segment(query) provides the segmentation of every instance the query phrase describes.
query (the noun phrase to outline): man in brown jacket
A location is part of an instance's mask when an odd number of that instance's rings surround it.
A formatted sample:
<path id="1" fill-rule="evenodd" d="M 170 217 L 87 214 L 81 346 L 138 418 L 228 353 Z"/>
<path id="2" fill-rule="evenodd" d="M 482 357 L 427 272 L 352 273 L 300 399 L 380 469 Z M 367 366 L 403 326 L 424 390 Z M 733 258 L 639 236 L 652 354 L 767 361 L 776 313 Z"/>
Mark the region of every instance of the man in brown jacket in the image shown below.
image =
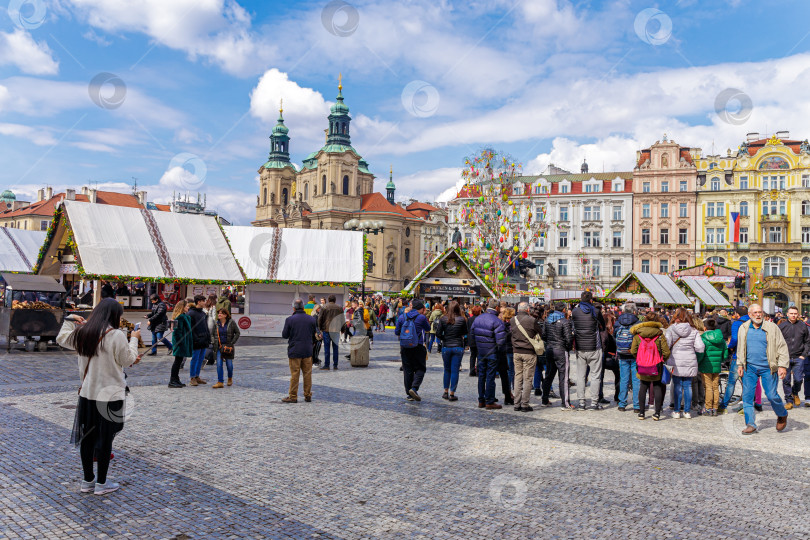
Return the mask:
<path id="1" fill-rule="evenodd" d="M 532 381 L 537 360 L 537 353 L 529 339 L 539 337 L 541 330 L 537 325 L 536 319 L 529 314 L 529 305 L 525 302 L 520 302 L 517 307 L 517 312 L 514 322 L 510 325 L 515 370 L 514 381 L 515 406 L 514 411 L 529 412 L 533 410 L 529 403 L 532 387 Z"/>
<path id="2" fill-rule="evenodd" d="M 334 357 L 334 369 L 338 369 L 338 357 L 339 353 L 338 346 L 341 328 L 344 322 L 344 318 L 343 309 L 336 304 L 336 299 L 335 295 L 329 295 L 327 305 L 322 308 L 318 317 L 317 325 L 323 336 L 323 340 L 325 351 L 325 358 L 324 365 L 319 369 L 324 370 L 330 370 L 330 358 Z"/>

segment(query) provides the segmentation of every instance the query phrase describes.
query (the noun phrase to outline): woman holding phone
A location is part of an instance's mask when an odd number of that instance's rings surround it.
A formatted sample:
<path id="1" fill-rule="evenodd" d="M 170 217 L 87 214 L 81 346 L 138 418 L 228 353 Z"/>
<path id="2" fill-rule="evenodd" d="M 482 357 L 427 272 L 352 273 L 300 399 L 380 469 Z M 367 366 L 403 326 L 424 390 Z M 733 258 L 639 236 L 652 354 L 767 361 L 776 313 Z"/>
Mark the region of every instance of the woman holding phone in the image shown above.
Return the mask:
<path id="1" fill-rule="evenodd" d="M 124 406 L 126 384 L 123 369 L 140 361 L 137 351 L 140 330 L 134 330 L 128 341 L 125 332 L 120 329 L 120 322 L 124 308 L 113 298 L 105 298 L 100 301 L 87 320 L 77 315 L 71 315 L 66 318 L 56 340 L 61 346 L 78 352 L 78 364 L 81 381 L 78 402 L 71 439 L 75 445 L 79 446 L 84 476 L 81 486 L 81 492 L 102 495 L 118 490 L 120 485 L 107 480 L 113 437 L 122 430 L 126 412 Z M 99 448 L 97 459 L 97 474 L 93 472 L 94 451 L 98 442 Z"/>

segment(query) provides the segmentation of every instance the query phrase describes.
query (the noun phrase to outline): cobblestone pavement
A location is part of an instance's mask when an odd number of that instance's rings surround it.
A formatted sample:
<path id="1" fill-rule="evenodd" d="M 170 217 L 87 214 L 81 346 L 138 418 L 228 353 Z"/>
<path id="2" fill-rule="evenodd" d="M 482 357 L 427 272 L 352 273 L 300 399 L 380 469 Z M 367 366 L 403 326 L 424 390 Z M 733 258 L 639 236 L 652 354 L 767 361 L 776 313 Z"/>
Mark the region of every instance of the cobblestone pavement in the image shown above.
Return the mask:
<path id="1" fill-rule="evenodd" d="M 216 370 L 207 365 L 203 373 L 209 385 L 173 390 L 166 387 L 170 361 L 163 351 L 128 370 L 134 413 L 115 442 L 110 477 L 123 485 L 120 491 L 102 498 L 78 493 L 81 470 L 78 453 L 68 442 L 78 379 L 75 355 L 66 352 L 30 353 L 14 352 L 0 357 L 0 537 L 5 538 L 398 538 L 806 538 L 810 537 L 810 429 L 810 409 L 791 410 L 787 431 L 778 435 L 769 405 L 758 417 L 761 433 L 742 437 L 743 416 L 639 422 L 631 412 L 621 413 L 613 406 L 602 412 L 568 412 L 539 406 L 531 413 L 478 410 L 475 380 L 462 371 L 456 403 L 441 400 L 442 372 L 440 355 L 432 353 L 420 403 L 405 401 L 396 343 L 379 341 L 373 350 L 369 369 L 350 368 L 343 358 L 340 371 L 314 371 L 313 403 L 281 404 L 289 382 L 284 343 L 254 341 L 238 348 L 234 387 L 212 390 Z"/>

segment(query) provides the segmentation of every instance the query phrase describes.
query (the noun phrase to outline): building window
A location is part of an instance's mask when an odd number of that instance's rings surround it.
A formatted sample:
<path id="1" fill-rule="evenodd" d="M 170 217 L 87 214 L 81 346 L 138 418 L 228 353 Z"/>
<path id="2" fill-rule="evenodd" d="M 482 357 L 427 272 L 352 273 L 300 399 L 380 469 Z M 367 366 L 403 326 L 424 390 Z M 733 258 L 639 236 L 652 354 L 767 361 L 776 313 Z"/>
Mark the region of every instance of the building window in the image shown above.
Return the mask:
<path id="1" fill-rule="evenodd" d="M 599 206 L 584 206 L 584 212 L 583 219 L 586 221 L 590 221 L 595 220 L 597 221 L 601 219 L 601 210 Z"/>
<path id="2" fill-rule="evenodd" d="M 763 272 L 765 277 L 774 276 L 784 276 L 786 267 L 785 259 L 780 257 L 769 257 L 764 260 Z"/>
<path id="3" fill-rule="evenodd" d="M 748 272 L 748 261 L 747 257 L 743 256 L 744 257 L 740 257 L 739 264 L 739 269 L 743 272 Z"/>
<path id="4" fill-rule="evenodd" d="M 281 199 L 282 199 L 281 203 L 283 206 L 287 206 L 288 202 L 288 191 L 285 187 L 282 191 L 282 195 Z"/>
<path id="5" fill-rule="evenodd" d="M 622 192 L 624 189 L 624 182 L 622 181 L 616 181 L 613 183 L 612 190 L 614 192 Z"/>
<path id="6" fill-rule="evenodd" d="M 591 273 L 592 276 L 597 277 L 601 276 L 601 262 L 599 259 L 595 259 L 590 261 Z"/>
<path id="7" fill-rule="evenodd" d="M 345 195 L 349 195 L 349 178 L 346 174 L 343 178 L 342 190 L 342 194 Z"/>
<path id="8" fill-rule="evenodd" d="M 645 193 L 649 193 L 650 191 L 650 182 L 647 181 L 642 183 L 642 192 Z"/>
<path id="9" fill-rule="evenodd" d="M 684 218 L 688 217 L 688 212 L 687 203 L 679 203 L 679 216 L 680 218 Z"/>
<path id="10" fill-rule="evenodd" d="M 746 176 L 741 176 L 740 179 L 740 189 L 748 189 L 748 177 Z"/>
<path id="11" fill-rule="evenodd" d="M 615 248 L 621 248 L 622 246 L 622 232 L 620 231 L 613 231 L 612 242 L 612 247 Z"/>
<path id="12" fill-rule="evenodd" d="M 804 215 L 810 215 L 810 201 L 804 200 L 806 201 L 802 201 L 801 206 L 801 214 Z"/>
<path id="13" fill-rule="evenodd" d="M 717 228 L 716 231 L 716 240 L 718 244 L 725 244 L 726 241 L 725 236 L 725 228 Z"/>
<path id="14" fill-rule="evenodd" d="M 667 181 L 662 181 L 661 186 L 661 191 L 667 193 L 665 192 L 669 192 L 669 182 Z"/>
<path id="15" fill-rule="evenodd" d="M 660 217 L 665 218 L 669 217 L 669 203 L 661 203 L 660 210 Z"/>
<path id="16" fill-rule="evenodd" d="M 584 243 L 584 247 L 593 247 L 597 248 L 600 247 L 600 236 L 598 232 L 585 231 L 583 237 Z"/>
<path id="17" fill-rule="evenodd" d="M 663 244 L 669 244 L 668 229 L 661 229 L 660 232 L 660 243 Z"/>
<path id="18" fill-rule="evenodd" d="M 568 206 L 561 206 L 559 210 L 559 217 L 560 221 L 563 221 L 567 222 L 568 220 Z"/>
<path id="19" fill-rule="evenodd" d="M 714 217 L 715 215 L 715 203 L 713 202 L 708 202 L 710 203 L 706 203 L 706 216 L 709 217 Z"/>
<path id="20" fill-rule="evenodd" d="M 309 188 L 308 184 L 305 184 L 304 189 L 304 199 L 307 200 L 308 200 L 309 196 Z"/>
<path id="21" fill-rule="evenodd" d="M 768 242 L 773 243 L 782 243 L 782 227 L 772 227 L 774 226 L 768 228 Z"/>
<path id="22" fill-rule="evenodd" d="M 687 229 L 681 228 L 679 230 L 678 244 L 687 244 L 688 242 L 688 233 Z"/>
<path id="23" fill-rule="evenodd" d="M 326 175 L 323 175 L 322 178 L 322 188 L 321 192 L 322 194 L 326 194 L 327 190 L 327 184 Z"/>
<path id="24" fill-rule="evenodd" d="M 802 174 L 802 187 L 805 188 L 810 188 L 810 175 L 806 174 Z"/>
<path id="25" fill-rule="evenodd" d="M 647 259 L 643 259 L 641 262 L 641 272 L 645 273 L 649 273 L 650 271 L 650 261 Z"/>
<path id="26" fill-rule="evenodd" d="M 513 195 L 514 195 L 518 196 L 523 194 L 523 185 L 519 183 L 513 185 Z"/>
<path id="27" fill-rule="evenodd" d="M 611 276 L 614 277 L 621 277 L 622 275 L 622 264 L 621 260 L 615 260 L 615 258 L 612 262 L 612 267 Z"/>
<path id="28" fill-rule="evenodd" d="M 688 184 L 686 180 L 681 180 L 679 184 L 679 191 L 682 192 L 686 192 L 688 189 Z"/>
<path id="29" fill-rule="evenodd" d="M 748 203 L 746 202 L 741 202 L 739 206 L 740 214 L 740 216 L 748 216 Z"/>
<path id="30" fill-rule="evenodd" d="M 678 270 L 686 268 L 688 265 L 688 264 L 687 260 L 686 260 L 680 259 L 682 260 L 678 260 Z"/>
<path id="31" fill-rule="evenodd" d="M 748 228 L 746 227 L 742 227 L 740 228 L 739 239 L 739 243 L 746 244 L 748 243 Z"/>
<path id="32" fill-rule="evenodd" d="M 599 183 L 593 183 L 585 184 L 585 193 L 591 193 L 600 192 L 602 191 L 602 187 L 601 182 Z"/>
<path id="33" fill-rule="evenodd" d="M 40 223 L 40 231 L 47 231 L 47 230 L 49 226 L 50 222 L 45 220 L 41 220 Z"/>
<path id="34" fill-rule="evenodd" d="M 642 218 L 647 218 L 651 217 L 651 205 L 648 203 L 646 203 L 642 205 Z"/>
<path id="35" fill-rule="evenodd" d="M 727 263 L 726 262 L 725 258 L 717 256 L 712 256 L 714 257 L 708 257 L 707 262 L 715 264 L 725 265 Z"/>
<path id="36" fill-rule="evenodd" d="M 410 261 L 410 249 L 408 248 L 407 247 L 404 251 L 404 261 L 405 263 L 409 263 Z"/>
<path id="37" fill-rule="evenodd" d="M 717 202 L 719 203 L 716 203 L 717 216 L 720 217 L 724 217 L 725 215 L 725 203 Z"/>
<path id="38" fill-rule="evenodd" d="M 621 220 L 623 219 L 622 214 L 622 207 L 620 206 L 613 206 L 612 211 L 612 219 L 615 220 Z"/>
<path id="39" fill-rule="evenodd" d="M 719 191 L 720 189 L 720 179 L 715 177 L 711 179 L 710 186 L 711 191 Z"/>
<path id="40" fill-rule="evenodd" d="M 560 231 L 559 234 L 559 247 L 562 248 L 566 248 L 568 245 L 568 232 L 566 231 Z"/>
<path id="41" fill-rule="evenodd" d="M 709 244 L 714 244 L 715 242 L 715 235 L 714 237 L 715 229 L 713 228 L 707 228 L 706 231 L 706 243 Z"/>
<path id="42" fill-rule="evenodd" d="M 560 186 L 560 192 L 561 194 L 565 194 L 569 193 L 570 187 L 568 183 L 561 183 Z"/>
<path id="43" fill-rule="evenodd" d="M 558 259 L 558 275 L 561 276 L 567 276 L 568 274 L 568 263 L 567 259 Z"/>
<path id="44" fill-rule="evenodd" d="M 660 274 L 667 274 L 669 270 L 669 261 L 667 260 L 661 260 L 659 266 L 660 270 Z"/>
<path id="45" fill-rule="evenodd" d="M 801 242 L 804 243 L 810 243 L 810 227 L 802 227 L 801 230 Z"/>
<path id="46" fill-rule="evenodd" d="M 804 257 L 802 260 L 802 277 L 805 278 L 809 278 L 810 276 L 810 257 Z"/>
<path id="47" fill-rule="evenodd" d="M 545 263 L 545 259 L 543 258 L 537 258 L 533 261 L 535 265 L 535 272 L 536 276 L 541 277 L 545 276 L 544 275 Z"/>
<path id="48" fill-rule="evenodd" d="M 406 237 L 410 237 L 411 232 L 410 227 L 406 227 L 405 231 L 405 235 Z"/>
<path id="49" fill-rule="evenodd" d="M 650 244 L 650 229 L 646 228 L 641 230 L 641 244 Z"/>

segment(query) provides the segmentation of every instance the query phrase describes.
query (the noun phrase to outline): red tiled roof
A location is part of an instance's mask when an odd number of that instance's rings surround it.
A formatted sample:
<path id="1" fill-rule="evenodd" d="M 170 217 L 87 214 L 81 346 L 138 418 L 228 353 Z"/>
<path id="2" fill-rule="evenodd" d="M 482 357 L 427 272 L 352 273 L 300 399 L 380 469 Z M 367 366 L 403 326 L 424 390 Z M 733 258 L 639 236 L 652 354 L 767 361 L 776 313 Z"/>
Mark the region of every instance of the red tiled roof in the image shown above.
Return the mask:
<path id="1" fill-rule="evenodd" d="M 749 143 L 748 144 L 748 153 L 751 157 L 755 155 L 765 147 L 769 139 L 760 139 Z M 798 155 L 800 152 L 802 141 L 794 140 L 782 140 L 781 142 L 792 150 L 794 154 Z"/>
<path id="2" fill-rule="evenodd" d="M 49 199 L 35 202 L 26 207 L 13 211 L 0 212 L 0 217 L 5 218 L 11 217 L 36 216 L 41 216 L 52 217 L 57 203 L 65 198 L 65 193 L 58 193 Z M 143 208 L 135 195 L 114 192 L 98 191 L 96 199 L 97 204 L 101 204 L 133 208 Z M 76 193 L 75 198 L 76 201 L 85 202 L 89 202 L 89 197 L 85 195 Z M 160 211 L 170 211 L 169 205 L 158 205 Z"/>
<path id="3" fill-rule="evenodd" d="M 155 206 L 159 211 L 163 211 L 170 212 L 171 210 L 171 206 L 167 204 L 155 204 Z"/>
<path id="4" fill-rule="evenodd" d="M 424 210 L 429 212 L 440 211 L 440 209 L 429 204 L 417 201 L 410 204 L 405 209 L 409 211 L 420 210 Z"/>
<path id="5" fill-rule="evenodd" d="M 418 219 L 420 218 L 398 205 L 389 203 L 385 197 L 380 193 L 377 192 L 363 195 L 362 194 L 360 212 L 385 212 L 398 214 L 411 219 Z"/>

